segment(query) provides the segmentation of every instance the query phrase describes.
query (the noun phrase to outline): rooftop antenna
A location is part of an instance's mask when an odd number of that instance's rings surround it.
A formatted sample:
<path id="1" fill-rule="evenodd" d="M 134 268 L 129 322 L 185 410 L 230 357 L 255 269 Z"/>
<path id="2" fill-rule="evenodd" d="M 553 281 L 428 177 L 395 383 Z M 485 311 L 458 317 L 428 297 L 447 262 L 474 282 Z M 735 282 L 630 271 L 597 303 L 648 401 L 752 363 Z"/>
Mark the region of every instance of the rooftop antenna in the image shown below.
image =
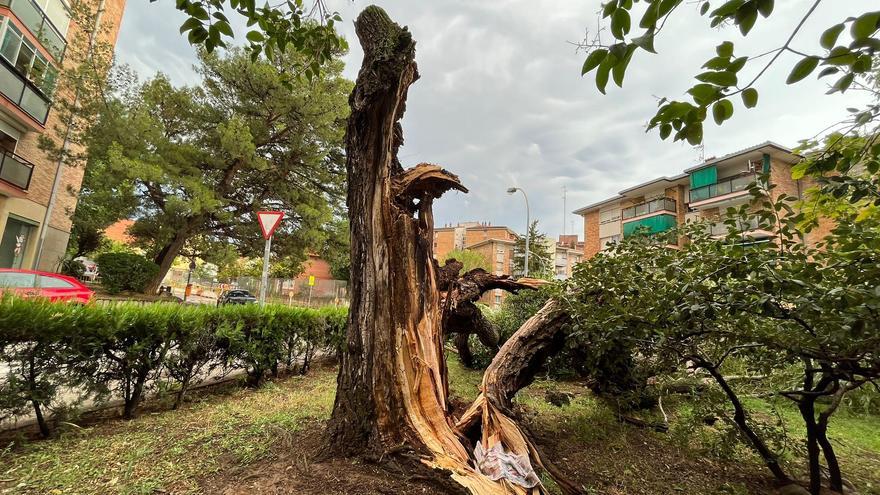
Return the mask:
<path id="1" fill-rule="evenodd" d="M 566 198 L 566 186 L 564 185 L 562 186 L 563 206 L 563 235 L 566 235 L 566 220 L 567 216 L 566 212 L 567 208 L 566 203 L 567 199 Z"/>
<path id="2" fill-rule="evenodd" d="M 699 163 L 701 163 L 705 162 L 705 147 L 704 143 L 702 143 L 694 147 L 697 151 L 698 153 Z"/>

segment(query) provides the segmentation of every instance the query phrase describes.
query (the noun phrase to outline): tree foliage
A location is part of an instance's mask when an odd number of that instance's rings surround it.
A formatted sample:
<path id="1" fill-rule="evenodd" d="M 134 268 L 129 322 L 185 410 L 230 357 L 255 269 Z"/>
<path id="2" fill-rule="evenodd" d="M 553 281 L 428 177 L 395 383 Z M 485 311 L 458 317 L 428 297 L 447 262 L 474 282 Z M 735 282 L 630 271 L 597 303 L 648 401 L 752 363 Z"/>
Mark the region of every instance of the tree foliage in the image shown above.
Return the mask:
<path id="1" fill-rule="evenodd" d="M 455 260 L 461 262 L 463 266 L 459 273 L 466 273 L 474 269 L 480 268 L 492 273 L 491 261 L 484 255 L 480 252 L 468 249 L 455 249 L 445 254 L 442 260 L 438 260 L 442 266 L 449 260 Z"/>
<path id="2" fill-rule="evenodd" d="M 755 185 L 751 191 L 763 208 L 752 214 L 748 205 L 727 211 L 728 236 L 720 240 L 709 237 L 704 224 L 688 225 L 681 233 L 691 241 L 677 251 L 660 246 L 649 236 L 631 236 L 618 245 L 579 266 L 569 286 L 570 296 L 563 295 L 575 317 L 576 338 L 596 363 L 607 357 L 626 359 L 633 354 L 620 354 L 619 345 L 624 344 L 660 377 L 689 366 L 714 380 L 726 397 L 741 438 L 757 451 L 779 480 L 788 480 L 768 442 L 757 430 L 735 388 L 724 377 L 725 361 L 735 357 L 754 373 L 768 377 L 766 382 L 775 384 L 774 394 L 793 401 L 802 415 L 807 432 L 807 449 L 811 470 L 811 491 L 817 494 L 820 481 L 819 454 L 823 453 L 830 472 L 831 487 L 840 491 L 841 473 L 827 434 L 830 417 L 848 392 L 869 384 L 880 376 L 880 338 L 874 330 L 880 325 L 880 272 L 880 224 L 872 217 L 857 220 L 855 212 L 845 212 L 835 219 L 837 226 L 825 241 L 815 246 L 806 246 L 797 227 L 805 218 L 792 207 L 795 198 L 783 196 L 771 203 L 765 186 Z M 776 241 L 754 244 L 740 227 L 751 222 L 778 235 Z M 821 409 L 815 406 L 818 399 L 827 398 L 832 405 Z"/>
<path id="3" fill-rule="evenodd" d="M 547 237 L 547 235 L 539 230 L 538 220 L 533 220 L 528 228 L 529 246 L 529 277 L 538 278 L 551 279 L 554 273 L 553 266 L 554 261 L 550 249 L 553 241 Z M 513 274 L 520 275 L 524 274 L 525 260 L 525 236 L 518 236 L 513 249 L 512 266 Z"/>
<path id="4" fill-rule="evenodd" d="M 284 210 L 285 221 L 275 235 L 272 254 L 278 259 L 289 259 L 294 272 L 309 248 L 318 248 L 324 236 L 322 229 L 340 195 L 343 178 L 341 145 L 347 111 L 345 101 L 352 84 L 340 76 L 342 63 L 331 61 L 320 78 L 285 82 L 283 76 L 298 63 L 298 55 L 290 53 L 270 59 L 260 58 L 255 62 L 242 50 L 233 50 L 224 55 L 202 54 L 199 69 L 202 79 L 200 87 L 175 87 L 162 75 L 139 85 L 127 85 L 114 92 L 88 135 L 91 158 L 102 167 L 100 191 L 120 191 L 136 204 L 136 222 L 129 231 L 160 267 L 160 272 L 147 288 L 154 291 L 178 253 L 210 260 L 216 253 L 228 258 L 230 244 L 241 256 L 261 256 L 264 247 L 255 213 L 260 209 Z"/>

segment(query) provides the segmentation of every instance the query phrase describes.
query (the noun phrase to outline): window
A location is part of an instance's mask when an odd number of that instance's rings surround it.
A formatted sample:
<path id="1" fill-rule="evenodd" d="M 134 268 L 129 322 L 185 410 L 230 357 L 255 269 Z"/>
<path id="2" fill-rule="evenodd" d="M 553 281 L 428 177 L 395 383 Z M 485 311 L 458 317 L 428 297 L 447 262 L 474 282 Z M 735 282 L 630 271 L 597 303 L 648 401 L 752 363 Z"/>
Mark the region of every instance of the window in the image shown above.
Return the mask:
<path id="1" fill-rule="evenodd" d="M 497 306 L 501 305 L 502 301 L 502 296 L 500 295 L 495 295 L 495 305 Z"/>
<path id="2" fill-rule="evenodd" d="M 39 88 L 45 94 L 51 97 L 57 81 L 58 71 L 22 34 L 20 30 L 9 20 L 4 19 L 0 22 L 0 26 L 5 25 L 5 30 L 0 47 L 0 54 L 15 67 L 20 74 L 25 76 Z"/>
<path id="3" fill-rule="evenodd" d="M 40 287 L 45 288 L 70 288 L 75 287 L 71 283 L 65 280 L 53 277 L 47 276 L 39 276 L 39 283 Z"/>
<path id="4" fill-rule="evenodd" d="M 34 288 L 36 276 L 33 274 L 8 272 L 6 273 L 0 273 L 0 287 L 9 288 Z"/>

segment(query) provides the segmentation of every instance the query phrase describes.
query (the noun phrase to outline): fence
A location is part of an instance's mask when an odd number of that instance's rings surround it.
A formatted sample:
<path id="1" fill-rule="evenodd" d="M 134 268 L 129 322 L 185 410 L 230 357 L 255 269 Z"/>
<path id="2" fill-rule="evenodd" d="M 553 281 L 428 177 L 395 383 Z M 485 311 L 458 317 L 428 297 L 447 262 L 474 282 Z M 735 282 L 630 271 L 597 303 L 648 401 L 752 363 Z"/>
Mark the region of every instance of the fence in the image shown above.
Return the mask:
<path id="1" fill-rule="evenodd" d="M 339 280 L 314 279 L 314 285 L 310 285 L 307 278 L 288 279 L 270 278 L 268 282 L 267 293 L 267 302 L 296 306 L 307 306 L 311 307 L 328 306 L 334 306 L 339 307 L 348 305 L 348 282 Z M 216 299 L 224 289 L 230 289 L 234 288 L 247 290 L 255 295 L 259 294 L 262 280 L 258 277 L 240 277 L 224 282 L 196 276 L 194 273 L 190 281 L 193 285 L 193 295 L 204 298 Z M 166 285 L 170 285 L 175 293 L 182 295 L 187 282 L 188 270 L 172 268 L 162 283 Z"/>

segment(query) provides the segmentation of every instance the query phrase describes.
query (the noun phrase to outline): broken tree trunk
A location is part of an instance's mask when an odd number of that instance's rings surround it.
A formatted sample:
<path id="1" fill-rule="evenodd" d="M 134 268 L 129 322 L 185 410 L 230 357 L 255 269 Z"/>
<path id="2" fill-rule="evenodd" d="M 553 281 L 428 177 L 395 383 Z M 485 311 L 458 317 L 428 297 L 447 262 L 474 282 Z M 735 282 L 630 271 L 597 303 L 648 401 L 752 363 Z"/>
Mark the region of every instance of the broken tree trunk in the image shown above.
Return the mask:
<path id="1" fill-rule="evenodd" d="M 328 429 L 331 452 L 343 455 L 369 454 L 374 457 L 412 452 L 427 466 L 445 470 L 453 480 L 474 494 L 543 493 L 541 485 L 528 488 L 502 480 L 495 481 L 475 464 L 472 444 L 456 427 L 449 407 L 443 344 L 443 314 L 438 287 L 439 271 L 433 256 L 432 201 L 451 188 L 466 191 L 455 176 L 435 165 L 423 164 L 404 170 L 396 156 L 404 139 L 399 122 L 404 112 L 408 87 L 419 77 L 414 59 L 415 45 L 409 32 L 392 21 L 382 9 L 371 5 L 360 14 L 355 27 L 364 52 L 364 61 L 349 102 L 351 107 L 346 139 L 352 278 L 348 329 L 340 363 L 337 394 Z M 502 429 L 492 424 L 490 436 L 503 432 L 502 447 L 531 470 L 531 460 L 541 465 L 536 451 L 512 439 L 525 438 L 511 418 Z M 542 350 L 526 347 L 511 347 L 515 362 L 536 363 L 521 353 Z M 539 321 L 526 330 L 543 343 Z M 493 397 L 496 386 L 490 380 L 488 396 Z M 516 376 L 509 364 L 502 367 L 508 375 Z M 496 359 L 505 362 L 504 345 Z M 530 367 L 516 382 L 525 383 Z M 499 411 L 495 418 L 509 418 Z M 494 404 L 486 408 L 493 415 Z M 484 449 L 491 445 L 481 442 Z"/>
<path id="2" fill-rule="evenodd" d="M 463 364 L 468 367 L 473 367 L 473 359 L 468 342 L 470 334 L 476 334 L 483 346 L 497 351 L 500 337 L 499 333 L 476 304 L 483 294 L 493 289 L 501 289 L 515 294 L 524 289 L 533 290 L 545 282 L 534 279 L 515 279 L 507 275 L 494 275 L 480 268 L 472 270 L 459 277 L 457 275 L 463 264 L 453 259 L 447 261 L 439 270 L 438 288 L 444 293 L 443 302 L 443 323 L 444 335 L 456 334 L 453 341 Z"/>

